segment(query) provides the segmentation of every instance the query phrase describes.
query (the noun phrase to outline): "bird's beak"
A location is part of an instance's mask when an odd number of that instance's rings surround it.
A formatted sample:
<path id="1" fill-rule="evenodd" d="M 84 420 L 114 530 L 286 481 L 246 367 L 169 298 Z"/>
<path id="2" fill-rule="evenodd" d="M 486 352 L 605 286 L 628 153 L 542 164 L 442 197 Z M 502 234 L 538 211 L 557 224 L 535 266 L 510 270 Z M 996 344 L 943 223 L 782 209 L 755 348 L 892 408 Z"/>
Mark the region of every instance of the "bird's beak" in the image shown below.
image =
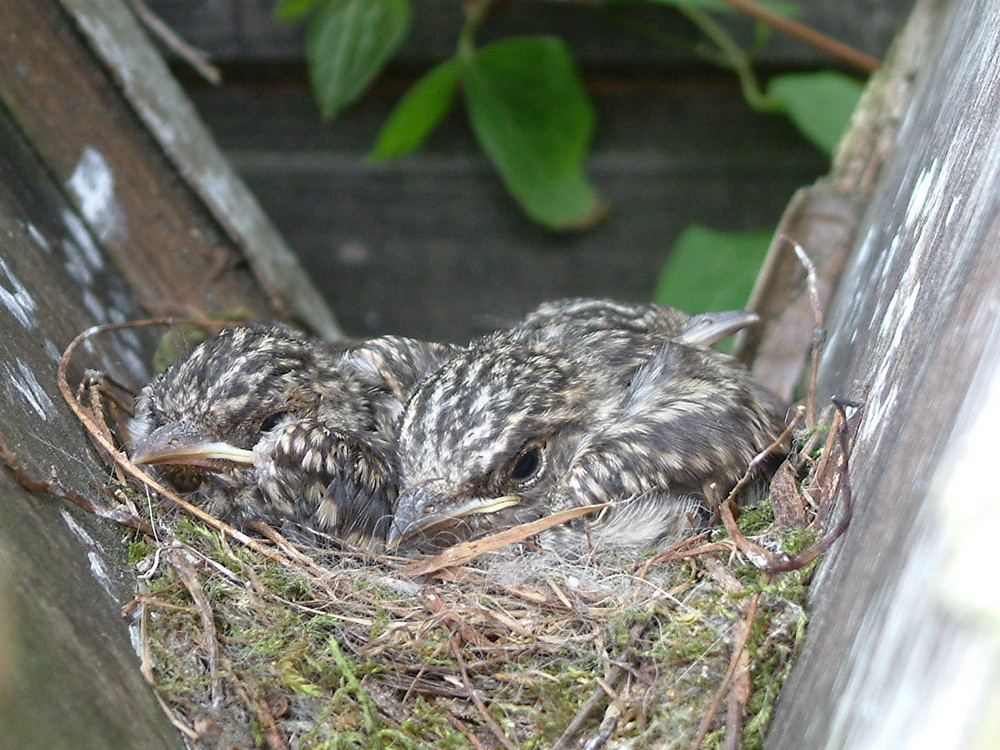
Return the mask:
<path id="1" fill-rule="evenodd" d="M 403 541 L 430 530 L 437 526 L 471 515 L 492 513 L 520 503 L 523 498 L 513 495 L 490 498 L 470 498 L 456 502 L 444 496 L 425 489 L 416 489 L 403 492 L 399 498 L 385 547 L 390 550 L 395 548 Z"/>
<path id="2" fill-rule="evenodd" d="M 131 460 L 137 464 L 157 464 L 190 466 L 203 468 L 212 471 L 218 471 L 229 465 L 252 465 L 254 460 L 252 451 L 242 449 L 225 442 L 208 440 L 196 430 L 180 422 L 165 424 L 154 430 L 135 445 L 131 453 Z"/>

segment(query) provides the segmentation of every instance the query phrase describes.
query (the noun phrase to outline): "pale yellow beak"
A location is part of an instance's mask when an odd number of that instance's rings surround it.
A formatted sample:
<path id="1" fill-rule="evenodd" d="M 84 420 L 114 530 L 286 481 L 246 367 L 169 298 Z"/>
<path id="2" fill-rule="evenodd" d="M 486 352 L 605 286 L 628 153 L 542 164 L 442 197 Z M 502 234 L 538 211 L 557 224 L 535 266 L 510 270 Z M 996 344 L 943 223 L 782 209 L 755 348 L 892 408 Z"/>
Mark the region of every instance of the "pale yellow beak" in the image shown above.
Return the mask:
<path id="1" fill-rule="evenodd" d="M 217 472 L 225 466 L 234 464 L 248 466 L 254 463 L 254 455 L 252 451 L 242 449 L 225 442 L 208 440 L 197 431 L 182 423 L 177 422 L 168 424 L 156 429 L 136 444 L 131 452 L 131 460 L 137 464 L 151 464 L 193 466 Z"/>
<path id="2" fill-rule="evenodd" d="M 519 496 L 511 495 L 492 498 L 472 498 L 453 502 L 438 494 L 422 489 L 406 491 L 400 496 L 389 532 L 386 544 L 387 549 L 394 549 L 403 541 L 430 530 L 437 526 L 471 515 L 492 513 L 519 504 L 523 499 Z"/>

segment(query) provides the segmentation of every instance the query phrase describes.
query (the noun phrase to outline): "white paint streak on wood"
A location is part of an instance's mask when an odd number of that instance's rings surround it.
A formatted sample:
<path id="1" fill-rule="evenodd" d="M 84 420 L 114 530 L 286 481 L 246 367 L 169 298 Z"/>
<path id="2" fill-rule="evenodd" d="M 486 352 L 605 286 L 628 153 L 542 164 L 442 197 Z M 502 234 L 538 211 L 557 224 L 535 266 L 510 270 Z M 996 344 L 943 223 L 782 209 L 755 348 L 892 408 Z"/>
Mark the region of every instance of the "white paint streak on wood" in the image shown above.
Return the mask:
<path id="1" fill-rule="evenodd" d="M 112 581 L 100 556 L 96 551 L 98 545 L 91 536 L 72 516 L 67 509 L 61 508 L 60 513 L 67 527 L 90 551 L 87 552 L 87 558 L 91 573 L 111 600 L 116 602 Z"/>
<path id="2" fill-rule="evenodd" d="M 95 243 L 87 227 L 74 212 L 66 210 L 61 213 L 61 218 L 69 233 L 68 237 L 63 238 L 62 245 L 65 257 L 65 268 L 68 274 L 83 286 L 89 286 L 93 281 L 95 272 L 102 270 L 104 266 L 104 262 L 101 252 Z"/>
<path id="3" fill-rule="evenodd" d="M 14 362 L 4 362 L 2 366 L 5 386 L 11 398 L 16 392 L 38 416 L 45 421 L 54 420 L 57 416 L 55 405 L 43 388 L 29 365 L 20 359 L 15 359 Z"/>
<path id="4" fill-rule="evenodd" d="M 90 227 L 102 243 L 113 238 L 120 241 L 124 238 L 126 230 L 125 217 L 114 196 L 115 182 L 113 172 L 103 155 L 93 147 L 86 146 L 72 174 L 67 182 L 67 187 L 77 199 L 79 210 Z"/>
<path id="5" fill-rule="evenodd" d="M 33 328 L 38 326 L 36 317 L 37 309 L 37 304 L 27 288 L 17 279 L 4 259 L 0 257 L 0 302 L 20 324 L 26 328 Z"/>
<path id="6" fill-rule="evenodd" d="M 31 238 L 36 244 L 36 245 L 47 253 L 50 253 L 52 248 L 49 242 L 39 229 L 29 222 L 24 222 L 25 228 Z"/>

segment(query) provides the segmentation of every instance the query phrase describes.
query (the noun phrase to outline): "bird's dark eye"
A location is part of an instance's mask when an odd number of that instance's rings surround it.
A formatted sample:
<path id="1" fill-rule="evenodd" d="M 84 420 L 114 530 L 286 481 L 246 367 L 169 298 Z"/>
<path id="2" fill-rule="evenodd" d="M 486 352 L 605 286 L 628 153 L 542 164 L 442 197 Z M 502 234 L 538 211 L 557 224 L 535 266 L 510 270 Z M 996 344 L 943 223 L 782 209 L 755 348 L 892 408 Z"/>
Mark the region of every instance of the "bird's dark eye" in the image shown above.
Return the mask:
<path id="1" fill-rule="evenodd" d="M 277 412 L 265 418 L 261 425 L 261 432 L 268 432 L 275 428 L 288 414 L 287 412 Z"/>
<path id="2" fill-rule="evenodd" d="M 536 445 L 524 449 L 517 457 L 514 462 L 509 475 L 511 480 L 522 482 L 531 479 L 537 474 L 541 467 L 542 463 L 542 450 L 540 446 Z"/>

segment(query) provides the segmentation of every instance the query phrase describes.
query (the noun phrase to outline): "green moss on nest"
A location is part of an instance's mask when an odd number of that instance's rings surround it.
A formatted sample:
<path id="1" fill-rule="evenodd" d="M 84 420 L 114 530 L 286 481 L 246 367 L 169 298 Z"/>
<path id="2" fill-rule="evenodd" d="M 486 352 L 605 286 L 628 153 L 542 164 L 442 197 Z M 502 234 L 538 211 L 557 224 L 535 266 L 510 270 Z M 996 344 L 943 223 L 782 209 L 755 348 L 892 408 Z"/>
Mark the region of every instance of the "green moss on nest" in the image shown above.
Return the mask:
<path id="1" fill-rule="evenodd" d="M 614 704 L 620 713 L 609 736 L 639 747 L 688 748 L 728 667 L 737 625 L 743 621 L 749 595 L 761 595 L 749 644 L 751 692 L 742 731 L 744 748 L 761 747 L 778 692 L 804 634 L 807 585 L 812 567 L 766 579 L 734 549 L 712 555 L 723 574 L 699 557 L 664 564 L 619 557 L 580 564 L 522 551 L 454 571 L 444 580 L 414 581 L 398 574 L 398 562 L 327 550 L 308 551 L 318 568 L 279 564 L 186 516 L 169 516 L 163 544 L 139 538 L 130 547 L 131 562 L 152 569 L 144 597 L 156 688 L 181 722 L 203 732 L 195 746 L 266 746 L 268 732 L 277 732 L 292 748 L 467 748 L 470 732 L 487 747 L 499 744 L 469 689 L 487 706 L 493 722 L 520 748 L 549 748 L 595 694 L 594 710 L 582 723 L 577 737 L 596 733 Z M 815 541 L 814 530 L 773 528 L 768 498 L 742 512 L 740 529 L 766 547 L 794 554 Z M 205 632 L 204 614 L 176 569 L 173 556 L 187 554 L 209 607 L 214 633 Z M 422 600 L 431 585 L 441 608 L 430 611 Z M 721 747 L 724 730 L 710 732 L 703 747 Z M 727 535 L 717 528 L 709 541 L 724 542 Z M 614 686 L 604 682 L 620 666 Z"/>

